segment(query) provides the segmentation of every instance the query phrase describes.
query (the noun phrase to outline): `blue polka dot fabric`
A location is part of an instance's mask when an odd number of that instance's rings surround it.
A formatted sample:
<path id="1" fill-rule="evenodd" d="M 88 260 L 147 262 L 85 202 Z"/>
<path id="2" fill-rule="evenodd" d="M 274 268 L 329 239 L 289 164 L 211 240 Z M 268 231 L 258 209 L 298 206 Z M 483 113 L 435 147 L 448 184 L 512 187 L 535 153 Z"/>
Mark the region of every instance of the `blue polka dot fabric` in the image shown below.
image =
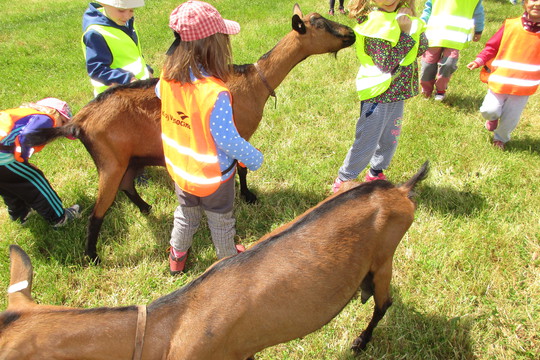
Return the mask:
<path id="1" fill-rule="evenodd" d="M 231 100 L 228 92 L 221 92 L 218 96 L 210 118 L 210 131 L 215 140 L 221 169 L 222 171 L 230 167 L 230 166 L 235 159 L 243 163 L 250 170 L 256 170 L 262 165 L 263 159 L 262 153 L 240 136 L 234 124 L 232 111 Z M 232 170 L 222 176 L 225 178 L 229 177 Z"/>

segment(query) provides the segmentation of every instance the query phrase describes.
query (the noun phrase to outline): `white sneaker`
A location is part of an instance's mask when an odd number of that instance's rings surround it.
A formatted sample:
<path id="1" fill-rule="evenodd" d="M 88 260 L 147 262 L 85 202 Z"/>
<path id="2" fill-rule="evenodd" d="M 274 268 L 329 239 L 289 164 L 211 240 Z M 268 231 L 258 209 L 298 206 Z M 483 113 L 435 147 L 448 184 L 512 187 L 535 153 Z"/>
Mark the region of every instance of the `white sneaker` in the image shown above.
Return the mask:
<path id="1" fill-rule="evenodd" d="M 441 93 L 437 92 L 434 98 L 435 101 L 443 101 L 445 97 L 445 93 L 443 92 Z"/>
<path id="2" fill-rule="evenodd" d="M 78 204 L 76 204 L 64 209 L 64 216 L 60 221 L 53 225 L 53 227 L 61 227 L 68 223 L 69 221 L 79 217 L 81 216 L 80 207 Z"/>

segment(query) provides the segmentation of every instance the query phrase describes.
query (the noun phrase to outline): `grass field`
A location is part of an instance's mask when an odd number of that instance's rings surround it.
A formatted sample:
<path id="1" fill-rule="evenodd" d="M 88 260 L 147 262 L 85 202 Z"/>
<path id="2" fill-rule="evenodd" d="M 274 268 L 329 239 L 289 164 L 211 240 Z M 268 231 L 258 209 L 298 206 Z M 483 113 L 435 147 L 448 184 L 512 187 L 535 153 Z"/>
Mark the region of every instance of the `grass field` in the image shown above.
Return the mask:
<path id="1" fill-rule="evenodd" d="M 403 128 L 399 147 L 386 176 L 397 183 L 408 179 L 427 158 L 433 166 L 429 177 L 418 189 L 416 219 L 395 253 L 392 289 L 394 303 L 374 333 L 373 340 L 359 359 L 540 359 L 540 95 L 532 96 L 505 152 L 495 149 L 478 110 L 487 89 L 478 79 L 478 73 L 465 68 L 499 27 L 504 18 L 519 16 L 523 9 L 504 0 L 484 0 L 486 27 L 482 39 L 462 52 L 459 68 L 452 79 L 446 101 L 438 103 L 417 97 L 406 102 Z M 61 139 L 49 145 L 31 160 L 44 172 L 67 206 L 77 202 L 84 210 L 84 216 L 65 228 L 54 230 L 35 214 L 24 226 L 10 222 L 5 206 L 0 209 L 0 284 L 6 288 L 9 283 L 8 244 L 19 244 L 32 258 L 35 271 L 33 295 L 38 303 L 83 307 L 147 304 L 193 280 L 215 261 L 215 252 L 206 225 L 197 232 L 186 274 L 173 278 L 168 274 L 167 249 L 176 200 L 165 168 L 149 168 L 150 184 L 139 188 L 142 197 L 154 207 L 150 216 L 144 216 L 120 193 L 103 224 L 98 250 L 103 262 L 98 266 L 89 266 L 83 255 L 87 221 L 97 192 L 97 175 L 94 164 L 80 142 Z M 260 200 L 256 205 L 247 205 L 237 198 L 236 209 L 238 242 L 248 245 L 313 206 L 330 194 L 330 187 L 353 139 L 359 106 L 353 86 L 358 64 L 352 47 L 333 55 L 314 55 L 295 67 L 277 90 L 277 105 L 270 99 L 260 126 L 250 141 L 266 155 L 263 168 L 248 175 L 249 184 Z M 86 74 L 80 43 L 82 14 L 88 2 L 80 0 L 30 0 L 23 2 L 0 1 L 0 109 L 6 109 L 51 95 L 66 100 L 78 112 L 93 96 Z M 253 63 L 290 31 L 293 1 L 277 0 L 257 0 L 239 5 L 237 0 L 211 1 L 225 17 L 239 21 L 243 30 L 232 38 L 235 64 Z M 272 347 L 258 354 L 258 359 L 353 359 L 349 346 L 371 318 L 373 301 L 363 306 L 355 298 L 330 324 L 304 338 Z M 150 1 L 135 13 L 145 55 L 159 76 L 164 54 L 174 38 L 167 26 L 169 14 L 180 2 L 171 0 Z M 328 1 L 309 0 L 299 3 L 305 12 L 327 13 Z M 353 20 L 338 14 L 333 19 L 352 26 Z M 6 297 L 0 297 L 0 310 L 7 307 Z"/>

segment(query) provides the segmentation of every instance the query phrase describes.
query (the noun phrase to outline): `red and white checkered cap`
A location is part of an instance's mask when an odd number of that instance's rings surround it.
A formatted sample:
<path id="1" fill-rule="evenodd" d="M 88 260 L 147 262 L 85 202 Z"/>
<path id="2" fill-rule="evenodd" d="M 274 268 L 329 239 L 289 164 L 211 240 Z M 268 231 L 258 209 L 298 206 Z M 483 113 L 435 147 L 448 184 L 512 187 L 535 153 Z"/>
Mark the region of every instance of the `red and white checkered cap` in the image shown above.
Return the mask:
<path id="1" fill-rule="evenodd" d="M 72 116 L 72 113 L 70 108 L 68 104 L 65 102 L 59 99 L 50 97 L 51 98 L 45 98 L 40 100 L 36 102 L 36 104 L 47 107 L 52 108 L 56 110 L 65 117 L 69 120 Z"/>
<path id="2" fill-rule="evenodd" d="M 237 34 L 240 30 L 240 26 L 237 22 L 223 19 L 219 12 L 211 5 L 205 2 L 193 0 L 189 0 L 175 8 L 170 16 L 169 27 L 180 35 L 182 41 L 192 41 L 199 40 L 218 33 L 228 34 L 230 35 Z"/>

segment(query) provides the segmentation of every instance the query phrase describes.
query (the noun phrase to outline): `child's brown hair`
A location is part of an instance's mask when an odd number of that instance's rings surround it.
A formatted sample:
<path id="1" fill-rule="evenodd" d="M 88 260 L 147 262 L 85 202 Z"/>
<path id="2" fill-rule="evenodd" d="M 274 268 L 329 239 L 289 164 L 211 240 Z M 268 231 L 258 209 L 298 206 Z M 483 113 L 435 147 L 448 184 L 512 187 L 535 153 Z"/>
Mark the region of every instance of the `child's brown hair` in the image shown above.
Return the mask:
<path id="1" fill-rule="evenodd" d="M 217 33 L 202 39 L 191 41 L 181 41 L 172 54 L 168 55 L 163 68 L 163 78 L 166 80 L 172 80 L 184 83 L 191 83 L 190 74 L 190 69 L 196 78 L 200 79 L 204 77 L 201 72 L 201 67 L 208 74 L 224 81 L 228 79 L 232 70 L 232 52 L 229 35 Z"/>

